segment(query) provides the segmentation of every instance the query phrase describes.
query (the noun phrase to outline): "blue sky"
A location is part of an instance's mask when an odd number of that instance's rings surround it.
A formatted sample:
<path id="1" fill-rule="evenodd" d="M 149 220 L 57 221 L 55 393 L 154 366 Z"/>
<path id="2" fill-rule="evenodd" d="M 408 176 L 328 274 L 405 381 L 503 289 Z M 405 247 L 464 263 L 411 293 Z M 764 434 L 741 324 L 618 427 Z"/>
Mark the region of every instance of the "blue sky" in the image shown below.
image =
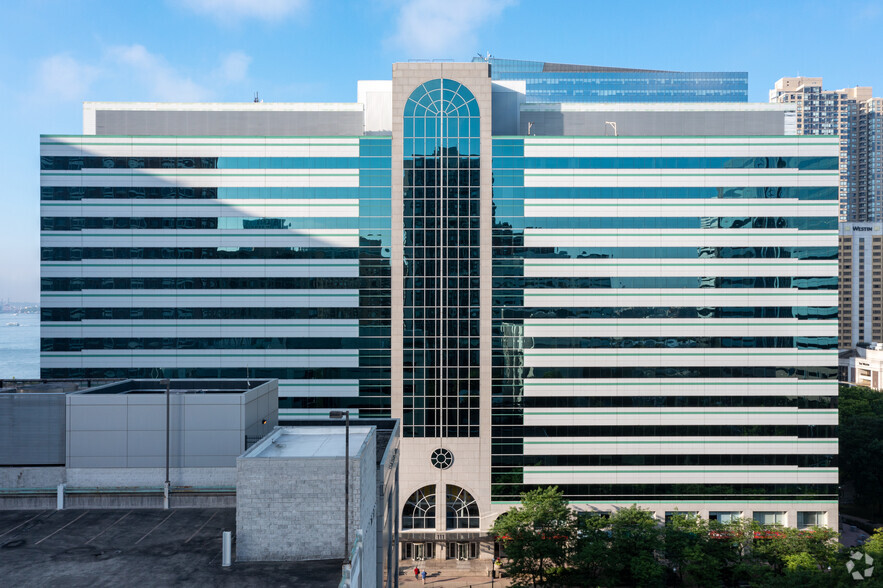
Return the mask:
<path id="1" fill-rule="evenodd" d="M 469 0 L 158 0 L 127 2 L 108 0 L 3 0 L 0 16 L 0 190 L 0 299 L 37 300 L 39 295 L 39 133 L 80 133 L 82 100 L 250 101 L 257 90 L 265 101 L 355 101 L 357 79 L 390 79 L 392 62 L 424 58 L 448 58 L 467 61 L 478 52 L 501 57 L 586 64 L 689 71 L 748 71 L 750 101 L 767 101 L 767 91 L 779 77 L 797 75 L 822 76 L 828 89 L 859 85 L 874 86 L 876 95 L 883 95 L 883 2 L 849 1 L 630 2 Z"/>

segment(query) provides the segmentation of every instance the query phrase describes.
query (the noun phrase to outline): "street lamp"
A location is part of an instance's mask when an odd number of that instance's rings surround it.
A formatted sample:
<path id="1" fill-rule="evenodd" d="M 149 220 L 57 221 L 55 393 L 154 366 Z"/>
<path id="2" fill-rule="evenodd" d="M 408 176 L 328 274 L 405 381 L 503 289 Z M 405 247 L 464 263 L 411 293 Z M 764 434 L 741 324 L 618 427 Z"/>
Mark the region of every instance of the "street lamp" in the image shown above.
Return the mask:
<path id="1" fill-rule="evenodd" d="M 349 563 L 348 533 L 349 527 L 349 435 L 349 411 L 340 411 L 336 410 L 329 413 L 329 418 L 336 419 L 345 418 L 345 511 L 344 546 L 345 550 L 344 565 Z"/>

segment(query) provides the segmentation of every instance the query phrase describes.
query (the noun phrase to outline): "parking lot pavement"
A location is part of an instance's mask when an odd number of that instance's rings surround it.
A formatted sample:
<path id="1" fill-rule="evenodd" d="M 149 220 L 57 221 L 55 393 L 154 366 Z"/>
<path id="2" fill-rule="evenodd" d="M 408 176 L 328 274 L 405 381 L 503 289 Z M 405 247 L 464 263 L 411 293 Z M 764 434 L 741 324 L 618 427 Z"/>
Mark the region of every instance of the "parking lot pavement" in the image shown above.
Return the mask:
<path id="1" fill-rule="evenodd" d="M 869 538 L 868 533 L 853 525 L 846 523 L 841 523 L 840 530 L 841 535 L 840 540 L 841 544 L 847 547 L 857 547 Z"/>
<path id="2" fill-rule="evenodd" d="M 144 586 L 165 586 L 185 584 L 224 586 L 337 586 L 341 577 L 341 561 L 235 563 L 229 568 L 221 568 L 221 533 L 225 530 L 235 531 L 235 508 L 221 509 L 121 510 L 0 511 L 0 585 L 52 585 L 97 587 L 118 586 L 122 582 Z"/>

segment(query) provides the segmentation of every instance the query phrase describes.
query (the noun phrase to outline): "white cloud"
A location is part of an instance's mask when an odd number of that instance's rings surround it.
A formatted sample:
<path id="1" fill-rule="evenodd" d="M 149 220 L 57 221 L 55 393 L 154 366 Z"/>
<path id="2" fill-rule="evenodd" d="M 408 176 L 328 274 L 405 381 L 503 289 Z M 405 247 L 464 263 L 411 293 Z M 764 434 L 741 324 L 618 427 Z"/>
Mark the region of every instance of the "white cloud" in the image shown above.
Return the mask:
<path id="1" fill-rule="evenodd" d="M 100 68 L 79 62 L 68 54 L 56 54 L 42 60 L 38 67 L 38 92 L 46 100 L 53 101 L 80 100 L 84 99 L 90 87 L 100 74 Z"/>
<path id="2" fill-rule="evenodd" d="M 179 0 L 180 4 L 194 12 L 208 16 L 223 24 L 232 24 L 243 19 L 254 19 L 272 22 L 284 19 L 295 13 L 303 12 L 307 8 L 308 0 Z"/>
<path id="3" fill-rule="evenodd" d="M 108 59 L 118 67 L 128 68 L 127 73 L 132 76 L 134 83 L 143 86 L 147 94 L 144 99 L 152 99 L 160 101 L 171 101 L 180 102 L 205 100 L 210 94 L 209 90 L 177 71 L 165 61 L 163 57 L 149 52 L 144 46 L 137 44 L 127 46 L 117 46 L 109 48 L 106 55 Z"/>
<path id="4" fill-rule="evenodd" d="M 33 90 L 28 92 L 28 99 L 52 103 L 93 99 L 185 102 L 210 100 L 222 92 L 225 86 L 246 81 L 252 58 L 239 50 L 218 57 L 218 65 L 214 70 L 202 72 L 195 78 L 183 70 L 172 65 L 161 55 L 150 51 L 142 44 L 107 47 L 100 57 L 91 62 L 80 61 L 66 53 L 55 54 L 42 59 L 36 68 Z"/>
<path id="5" fill-rule="evenodd" d="M 215 77 L 223 83 L 235 83 L 244 81 L 247 76 L 249 66 L 253 58 L 244 53 L 237 51 L 229 54 L 223 58 L 219 67 L 215 72 Z"/>
<path id="6" fill-rule="evenodd" d="M 410 56 L 424 58 L 440 58 L 449 57 L 461 59 L 475 50 L 476 30 L 490 20 L 499 16 L 505 8 L 515 3 L 514 0 L 406 0 L 400 4 L 396 32 L 390 40 L 393 44 L 406 51 Z"/>

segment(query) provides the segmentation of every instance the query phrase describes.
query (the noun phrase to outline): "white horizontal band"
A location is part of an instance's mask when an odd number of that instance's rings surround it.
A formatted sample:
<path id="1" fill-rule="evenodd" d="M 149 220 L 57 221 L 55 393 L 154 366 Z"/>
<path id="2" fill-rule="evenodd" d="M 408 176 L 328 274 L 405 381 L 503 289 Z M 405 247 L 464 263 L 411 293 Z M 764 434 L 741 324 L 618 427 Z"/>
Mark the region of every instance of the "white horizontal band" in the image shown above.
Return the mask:
<path id="1" fill-rule="evenodd" d="M 41 292 L 41 306 L 63 308 L 69 307 L 108 308 L 119 307 L 123 308 L 206 307 L 303 307 L 354 308 L 359 306 L 359 291 L 354 289 L 252 290 L 185 290 L 170 290 L 85 290 L 73 293 Z"/>
<path id="2" fill-rule="evenodd" d="M 525 426 L 628 426 L 709 425 L 838 425 L 837 410 L 801 409 L 790 407 L 744 407 L 742 408 L 605 408 L 601 409 L 585 408 L 576 409 L 528 408 L 523 409 Z"/>
<path id="3" fill-rule="evenodd" d="M 571 378 L 524 378 L 524 396 L 529 397 L 589 397 L 678 396 L 802 396 L 813 397 L 838 395 L 838 382 L 823 380 L 799 380 L 794 378 Z"/>
<path id="4" fill-rule="evenodd" d="M 652 258 L 633 259 L 579 258 L 575 259 L 525 259 L 523 265 L 525 277 L 598 277 L 605 278 L 628 277 L 800 277 L 813 277 L 836 276 L 838 271 L 838 262 L 834 260 L 758 259 L 722 259 L 708 258 L 690 259 Z"/>
<path id="5" fill-rule="evenodd" d="M 818 306 L 835 306 L 839 303 L 837 291 L 808 291 L 795 289 L 755 288 L 724 288 L 690 289 L 654 288 L 638 289 L 634 288 L 606 289 L 567 288 L 548 289 L 525 288 L 524 293 L 524 307 L 537 307 L 565 308 L 574 307 L 699 307 Z"/>
<path id="6" fill-rule="evenodd" d="M 838 350 L 801 350 L 790 348 L 756 348 L 677 348 L 577 349 L 524 349 L 524 367 L 531 367 L 726 367 L 736 365 L 748 367 L 757 366 L 788 367 L 837 366 Z"/>
<path id="7" fill-rule="evenodd" d="M 838 203 L 833 201 L 806 201 L 785 198 L 779 199 L 663 199 L 657 198 L 635 199 L 551 199 L 537 199 L 525 198 L 524 203 L 524 217 L 610 217 L 615 218 L 625 216 L 645 218 L 716 217 L 821 217 L 836 215 L 839 209 Z M 547 182 L 539 185 L 527 175 L 525 181 L 525 187 L 552 187 L 564 184 L 564 179 L 555 184 Z M 648 187 L 659 187 L 659 182 L 646 181 Z M 586 187 L 603 187 L 603 183 L 588 183 Z M 810 186 L 819 186 L 818 182 L 812 182 Z M 579 184 L 572 180 L 571 184 Z"/>
<path id="8" fill-rule="evenodd" d="M 355 199 L 248 199 L 162 200 L 132 199 L 85 199 L 78 201 L 41 201 L 40 214 L 44 217 L 161 217 L 169 218 L 192 217 L 241 217 L 250 218 L 325 217 L 342 218 L 359 216 L 359 201 Z"/>
<path id="9" fill-rule="evenodd" d="M 837 336 L 837 321 L 802 321 L 795 319 L 767 319 L 763 318 L 743 319 L 713 319 L 670 318 L 666 319 L 525 319 L 523 336 L 528 337 L 700 337 L 782 337 Z"/>
<path id="10" fill-rule="evenodd" d="M 529 466 L 524 468 L 524 484 L 564 484 L 833 484 L 838 483 L 837 468 L 799 468 L 795 466 L 615 466 L 604 467 L 561 466 L 555 467 Z"/>
<path id="11" fill-rule="evenodd" d="M 307 397 L 322 397 L 353 398 L 359 396 L 359 380 L 337 380 L 323 379 L 295 380 L 279 379 L 279 398 L 290 397 L 300 398 Z"/>
<path id="12" fill-rule="evenodd" d="M 838 439 L 801 439 L 791 436 L 718 436 L 686 437 L 668 436 L 635 437 L 623 436 L 619 437 L 525 437 L 523 443 L 524 455 L 790 455 L 794 454 L 805 455 L 836 455 L 838 451 Z"/>
<path id="13" fill-rule="evenodd" d="M 698 247 L 836 247 L 838 243 L 838 231 L 806 231 L 795 229 L 608 229 L 528 229 L 524 231 L 524 247 Z"/>
<path id="14" fill-rule="evenodd" d="M 91 260 L 64 262 L 46 261 L 41 263 L 41 276 L 47 278 L 69 277 L 74 278 L 136 278 L 216 278 L 223 277 L 234 278 L 263 277 L 281 278 L 304 277 L 359 277 L 358 260 L 310 259 L 261 259 L 195 260 L 191 259 L 157 260 L 133 259 L 113 260 L 93 259 Z"/>
<path id="15" fill-rule="evenodd" d="M 96 319 L 73 322 L 45 322 L 41 324 L 41 336 L 56 338 L 170 338 L 180 337 L 193 338 L 216 338 L 237 337 L 260 338 L 308 338 L 313 337 L 354 338 L 359 336 L 358 322 L 351 320 L 329 319 L 282 319 L 166 320 L 100 320 Z"/>
<path id="16" fill-rule="evenodd" d="M 307 350 L 169 350 L 165 351 L 143 350 L 120 351 L 104 350 L 93 350 L 78 352 L 41 352 L 41 368 L 47 369 L 58 368 L 78 369 L 83 368 L 154 368 L 159 366 L 166 368 L 307 368 L 334 367 L 359 367 L 358 350 L 334 350 L 311 349 Z"/>

